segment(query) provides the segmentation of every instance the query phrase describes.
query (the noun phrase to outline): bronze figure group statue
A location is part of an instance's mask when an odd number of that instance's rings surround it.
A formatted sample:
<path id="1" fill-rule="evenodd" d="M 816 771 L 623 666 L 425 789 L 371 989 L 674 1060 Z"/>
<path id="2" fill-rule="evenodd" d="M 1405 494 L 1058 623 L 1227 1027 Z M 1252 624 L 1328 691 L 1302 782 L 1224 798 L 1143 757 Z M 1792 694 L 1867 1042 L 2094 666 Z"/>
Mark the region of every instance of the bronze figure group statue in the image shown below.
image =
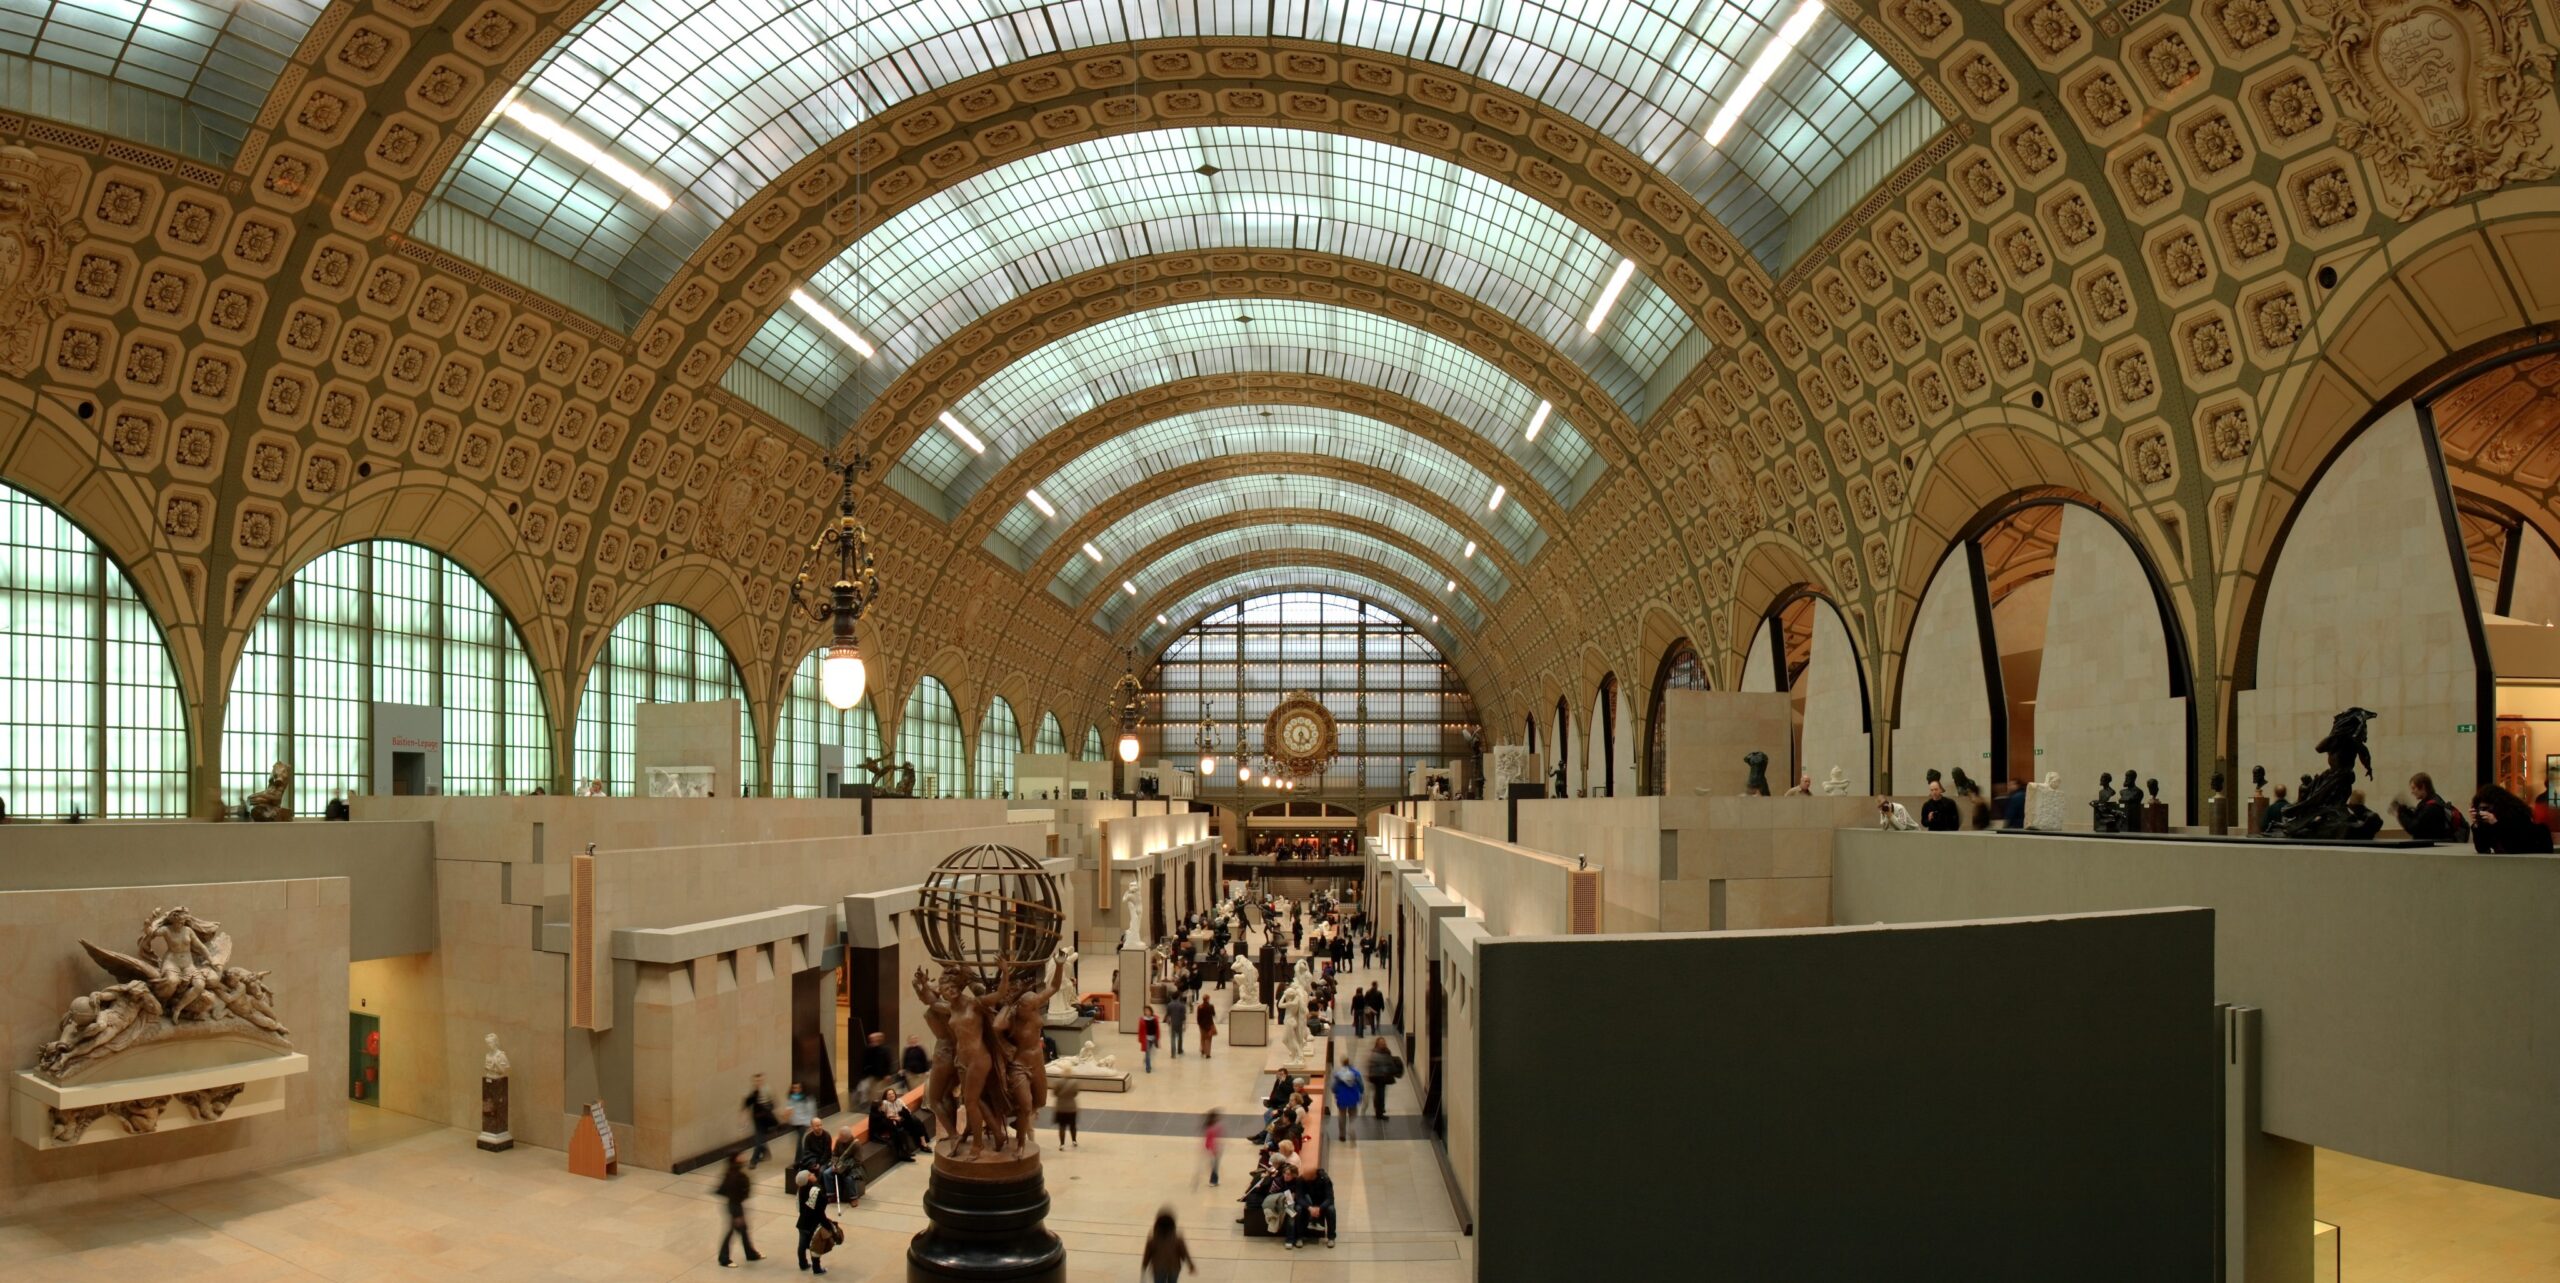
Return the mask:
<path id="1" fill-rule="evenodd" d="M 2268 836 L 2293 838 L 2332 839 L 2368 837 L 2378 825 L 2367 822 L 2372 813 L 2356 804 L 2356 771 L 2360 766 L 2368 780 L 2372 777 L 2372 763 L 2367 741 L 2367 725 L 2379 715 L 2362 707 L 2352 707 L 2337 714 L 2327 735 L 2314 748 L 2325 757 L 2327 767 L 2316 777 L 2305 777 L 2301 793 L 2290 808 L 2268 826 Z"/>
<path id="2" fill-rule="evenodd" d="M 919 966 L 911 980 L 936 1041 L 924 1102 L 941 1152 L 951 1158 L 1016 1157 L 1032 1151 L 1038 1111 L 1048 1092 L 1043 1040 L 1045 1008 L 1064 984 L 1066 963 L 1060 958 L 1042 982 L 1043 968 L 1037 965 L 1013 967 L 991 990 L 972 967 L 946 962 L 938 979 Z"/>
<path id="3" fill-rule="evenodd" d="M 884 754 L 862 760 L 858 766 L 870 776 L 870 784 L 875 796 L 908 797 L 913 795 L 916 781 L 916 769 L 912 763 L 898 763 Z"/>

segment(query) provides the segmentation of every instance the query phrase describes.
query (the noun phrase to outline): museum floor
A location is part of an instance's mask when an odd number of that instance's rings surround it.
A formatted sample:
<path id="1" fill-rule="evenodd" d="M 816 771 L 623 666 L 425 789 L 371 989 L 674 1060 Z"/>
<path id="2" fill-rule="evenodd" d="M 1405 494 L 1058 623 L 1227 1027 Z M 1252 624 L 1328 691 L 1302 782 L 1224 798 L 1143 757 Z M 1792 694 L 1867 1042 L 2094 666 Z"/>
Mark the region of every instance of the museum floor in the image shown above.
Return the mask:
<path id="1" fill-rule="evenodd" d="M 708 1170 L 681 1176 L 632 1171 L 606 1183 L 569 1175 L 561 1153 L 525 1147 L 498 1156 L 477 1152 L 470 1133 L 356 1106 L 349 1154 L 238 1180 L 175 1188 L 147 1198 L 64 1209 L 26 1220 L 0 1220 L 0 1278 L 151 1277 L 206 1283 L 265 1280 L 631 1280 L 792 1277 L 792 1211 L 769 1164 L 758 1173 L 750 1223 L 766 1262 L 732 1272 L 713 1263 L 721 1221 Z M 1338 1248 L 1286 1251 L 1276 1239 L 1246 1239 L 1234 1218 L 1260 1098 L 1268 1086 L 1263 1048 L 1230 1049 L 1221 1042 L 1212 1060 L 1163 1056 L 1126 1096 L 1084 1093 L 1079 1147 L 1045 1155 L 1053 1207 L 1049 1223 L 1069 1245 L 1069 1279 L 1120 1282 L 1138 1276 L 1137 1253 L 1154 1212 L 1172 1205 L 1206 1282 L 1454 1283 L 1473 1277 L 1473 1242 L 1459 1233 L 1436 1159 L 1405 1090 L 1391 1091 L 1388 1136 L 1325 1146 L 1345 1227 Z M 904 1245 L 921 1224 L 922 1168 L 906 1165 L 881 1178 L 845 1220 L 854 1233 L 830 1259 L 829 1275 L 849 1282 L 904 1279 Z M 1214 1106 L 1229 1120 L 1222 1187 L 1199 1183 L 1199 1118 Z M 1096 1046 L 1135 1066 L 1134 1038 L 1103 1030 Z"/>

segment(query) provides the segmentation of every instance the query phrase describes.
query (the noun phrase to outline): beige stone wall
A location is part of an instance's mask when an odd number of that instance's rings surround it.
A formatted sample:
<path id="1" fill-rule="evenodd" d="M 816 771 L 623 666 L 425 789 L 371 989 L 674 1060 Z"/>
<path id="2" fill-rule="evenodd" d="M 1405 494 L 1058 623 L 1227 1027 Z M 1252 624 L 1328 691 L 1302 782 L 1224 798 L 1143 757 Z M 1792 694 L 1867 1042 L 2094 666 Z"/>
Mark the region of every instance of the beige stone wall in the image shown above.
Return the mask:
<path id="1" fill-rule="evenodd" d="M 1944 773 L 1959 765 L 1978 779 L 1986 769 L 1990 737 L 1990 706 L 1983 661 L 1983 646 L 1969 565 L 1962 552 L 1946 557 L 1932 578 L 1915 615 L 1898 682 L 1899 710 L 1891 743 L 1892 786 L 1898 793 L 1923 793 L 1927 769 L 1935 768 Z"/>
<path id="2" fill-rule="evenodd" d="M 2159 797 L 2169 806 L 2172 825 L 2186 822 L 2187 703 L 2169 695 L 2167 641 L 2157 623 L 2148 580 L 2132 549 L 2105 519 L 2081 507 L 2065 507 L 2056 551 L 2036 714 L 2036 777 L 2058 771 L 2065 796 L 2094 795 L 2098 774 L 2132 771 L 2160 781 Z M 2094 819 L 2086 807 L 2066 808 L 2066 826 L 2086 829 Z"/>
<path id="3" fill-rule="evenodd" d="M 265 971 L 293 1043 L 310 1061 L 309 1072 L 286 1080 L 284 1111 L 157 1134 L 121 1137 L 62 1150 L 38 1151 L 9 1138 L 0 1165 L 0 1205 L 16 1216 L 73 1203 L 122 1199 L 196 1182 L 243 1176 L 343 1150 L 347 1137 L 348 883 L 339 877 L 290 880 L 0 892 L 0 975 L 9 979 L 0 996 L 0 1047 L 9 1048 L 8 1073 L 32 1066 L 34 1050 L 52 1038 L 70 1001 L 103 986 L 109 979 L 81 949 L 82 939 L 128 952 L 153 910 L 182 905 L 222 925 L 235 941 L 234 964 Z"/>
<path id="4" fill-rule="evenodd" d="M 1479 921 L 1453 918 L 1443 923 L 1439 934 L 1443 954 L 1450 959 L 1447 1003 L 1445 1008 L 1442 1094 L 1447 1157 L 1470 1222 L 1480 1204 L 1484 1120 L 1479 1107 L 1480 1091 L 1478 1019 L 1481 996 L 1475 950 L 1491 935 Z M 1391 1090 L 1390 1109 L 1415 1098 L 1401 1095 L 1413 1080 L 1410 1075 Z"/>
<path id="5" fill-rule="evenodd" d="M 1677 797 L 1707 794 L 1741 794 L 1750 774 L 1742 758 L 1751 751 L 1767 752 L 1770 760 L 1769 776 L 1773 791 L 1781 791 L 1793 714 L 1788 696 L 1773 691 L 1756 693 L 1675 690 L 1666 692 L 1662 715 L 1665 738 L 1665 796 Z"/>
<path id="6" fill-rule="evenodd" d="M 2529 521 L 2517 536 L 2523 543 L 2518 552 L 2516 576 L 2506 615 L 2524 622 L 2548 626 L 2560 623 L 2560 552 L 2555 552 L 2552 543 Z M 2484 610 L 2494 609 L 2494 598 L 2482 598 L 2481 603 Z"/>
<path id="7" fill-rule="evenodd" d="M 1436 887 L 1468 905 L 1472 915 L 1481 918 L 1487 931 L 1496 936 L 1570 934 L 1570 877 L 1575 861 L 1524 846 L 1517 846 L 1436 827 L 1424 830 L 1422 860 Z M 1611 928 L 1604 913 L 1603 929 Z"/>
<path id="8" fill-rule="evenodd" d="M 742 738 L 739 700 L 729 699 L 679 703 L 641 703 L 634 709 L 634 776 L 630 796 L 648 797 L 648 769 L 655 767 L 710 767 L 713 771 L 713 796 L 723 799 L 741 797 L 741 765 L 754 751 Z M 606 781 L 617 793 L 622 791 L 621 781 Z"/>
<path id="9" fill-rule="evenodd" d="M 443 968 L 437 955 L 424 953 L 354 961 L 347 972 L 350 1008 L 379 1017 L 382 1041 L 378 1106 L 401 1113 L 445 1123 L 449 1065 Z M 485 1050 L 475 1038 L 468 1050 L 475 1055 Z"/>
<path id="10" fill-rule="evenodd" d="M 1752 640 L 1746 655 L 1741 682 L 1737 689 L 1746 693 L 1765 693 L 1777 691 L 1777 658 L 1771 633 L 1764 623 L 1752 630 Z"/>
<path id="11" fill-rule="evenodd" d="M 1863 794 L 1871 790 L 1871 754 L 1865 693 L 1857 650 L 1837 611 L 1824 602 L 1814 606 L 1810 658 L 1804 674 L 1805 696 L 1798 772 L 1809 772 L 1816 781 L 1825 780 L 1834 764 L 1842 768 L 1853 793 Z M 1783 793 L 1792 786 L 1793 776 L 1782 774 L 1772 766 L 1772 792 Z"/>
<path id="12" fill-rule="evenodd" d="M 764 1073 L 769 1092 L 778 1103 L 788 1097 L 792 1059 L 793 975 L 811 965 L 794 940 L 786 939 L 670 965 L 640 963 L 632 999 L 632 1118 L 616 1124 L 624 1162 L 658 1171 L 746 1134 L 748 1122 L 739 1105 L 754 1074 Z"/>
<path id="13" fill-rule="evenodd" d="M 2475 736 L 2456 729 L 2488 720 L 2477 699 L 2477 670 L 2456 577 L 2463 572 L 2447 539 L 2442 490 L 2430 483 L 2416 411 L 2404 405 L 2374 424 L 2339 456 L 2310 494 L 2271 574 L 2257 655 L 2257 685 L 2239 696 L 2239 773 L 2263 763 L 2272 781 L 2289 782 L 2323 767 L 2313 748 L 2341 709 L 2359 705 L 2380 715 L 2368 728 L 2374 775 L 2367 797 L 2379 809 L 2414 771 L 2428 771 L 2452 794 L 2478 775 Z"/>
<path id="14" fill-rule="evenodd" d="M 1835 830 L 1873 823 L 1874 799 L 1856 795 L 1844 797 L 1813 796 L 1668 798 L 1663 808 L 1664 826 L 1672 832 L 1672 848 L 1659 889 L 1660 931 L 1782 928 L 1830 925 L 1831 847 Z"/>
<path id="15" fill-rule="evenodd" d="M 1603 870 L 1603 931 L 1637 931 L 1654 929 L 1659 917 L 1658 883 L 1665 797 L 1622 797 L 1618 798 L 1522 802 L 1519 813 L 1519 847 L 1557 857 L 1569 867 L 1577 857 L 1587 856 L 1593 866 Z M 1489 836 L 1498 840 L 1502 835 L 1498 829 Z"/>

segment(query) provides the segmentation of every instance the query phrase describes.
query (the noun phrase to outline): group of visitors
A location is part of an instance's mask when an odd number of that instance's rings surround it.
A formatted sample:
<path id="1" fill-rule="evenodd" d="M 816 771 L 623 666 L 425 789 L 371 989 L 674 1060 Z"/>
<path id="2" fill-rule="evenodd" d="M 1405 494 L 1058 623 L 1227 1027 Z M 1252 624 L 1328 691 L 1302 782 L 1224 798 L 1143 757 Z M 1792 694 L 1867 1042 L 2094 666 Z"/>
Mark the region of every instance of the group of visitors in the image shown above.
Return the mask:
<path id="1" fill-rule="evenodd" d="M 1260 833 L 1252 839 L 1249 849 L 1251 855 L 1286 861 L 1346 860 L 1356 858 L 1358 851 L 1356 839 L 1347 833 L 1282 835 Z"/>
<path id="2" fill-rule="evenodd" d="M 2467 811 L 2455 807 L 2438 793 L 2428 772 L 2419 772 L 2408 778 L 2409 799 L 2393 801 L 2392 810 L 2402 829 L 2414 838 L 2448 842 L 2470 841 L 2476 852 L 2487 854 L 2550 854 L 2554 852 L 2553 830 L 2560 825 L 2560 808 L 2554 808 L 2547 793 L 2529 804 L 2497 783 L 2485 783 L 2476 788 Z M 2281 812 L 2283 786 L 2277 786 L 2278 799 L 2269 805 L 2270 824 Z M 2361 802 L 2361 793 L 2350 796 L 2351 809 Z"/>
<path id="3" fill-rule="evenodd" d="M 1308 1085 L 1285 1070 L 1279 1072 L 1265 1101 L 1265 1125 L 1253 1138 L 1258 1147 L 1255 1169 L 1240 1200 L 1244 1209 L 1238 1224 L 1258 1215 L 1269 1232 L 1282 1236 L 1286 1248 L 1294 1250 L 1319 1234 L 1331 1249 L 1339 1230 L 1332 1179 L 1320 1164 L 1310 1165 L 1301 1156 L 1301 1145 L 1308 1140 Z M 1346 1112 L 1356 1112 L 1357 1071 L 1352 1072 L 1354 1103 Z M 1338 1102 L 1344 1088 L 1327 1077 Z"/>

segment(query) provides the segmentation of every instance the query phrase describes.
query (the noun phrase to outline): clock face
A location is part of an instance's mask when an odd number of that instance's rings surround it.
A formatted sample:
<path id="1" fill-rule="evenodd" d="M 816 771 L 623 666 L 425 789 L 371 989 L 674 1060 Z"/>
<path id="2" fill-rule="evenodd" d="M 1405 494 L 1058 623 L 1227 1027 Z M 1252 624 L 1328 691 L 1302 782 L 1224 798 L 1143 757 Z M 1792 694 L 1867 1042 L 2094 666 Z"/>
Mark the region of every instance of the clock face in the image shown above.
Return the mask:
<path id="1" fill-rule="evenodd" d="M 1293 691 L 1271 714 L 1265 726 L 1265 741 L 1274 760 L 1289 774 L 1303 777 L 1319 773 L 1336 752 L 1336 726 L 1331 713 L 1307 692 Z"/>
<path id="2" fill-rule="evenodd" d="M 1321 729 L 1313 715 L 1298 714 L 1285 721 L 1282 728 L 1282 742 L 1285 748 L 1295 754 L 1305 755 L 1313 752 L 1320 741 Z"/>

